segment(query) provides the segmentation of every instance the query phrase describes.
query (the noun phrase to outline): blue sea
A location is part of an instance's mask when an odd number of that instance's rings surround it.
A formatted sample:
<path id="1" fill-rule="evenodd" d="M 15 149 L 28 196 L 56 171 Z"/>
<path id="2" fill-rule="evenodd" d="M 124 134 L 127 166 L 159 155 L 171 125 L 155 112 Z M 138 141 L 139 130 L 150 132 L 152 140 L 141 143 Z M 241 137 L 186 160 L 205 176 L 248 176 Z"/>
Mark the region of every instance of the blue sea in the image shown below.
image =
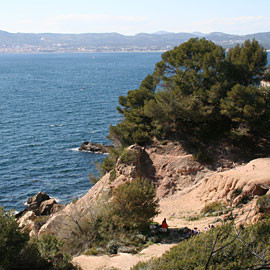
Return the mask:
<path id="1" fill-rule="evenodd" d="M 88 175 L 92 173 L 96 174 L 95 163 L 103 159 L 104 155 L 80 152 L 77 149 L 83 141 L 88 141 L 107 144 L 111 143 L 106 139 L 110 125 L 114 125 L 121 119 L 116 109 L 119 95 L 125 95 L 129 89 L 137 89 L 146 75 L 153 72 L 155 63 L 161 59 L 161 53 L 91 53 L 75 54 L 44 54 L 0 55 L 0 177 L 0 205 L 8 209 L 20 210 L 24 208 L 24 204 L 28 197 L 35 195 L 40 190 L 58 199 L 60 203 L 69 203 L 73 198 L 83 196 L 91 187 Z"/>

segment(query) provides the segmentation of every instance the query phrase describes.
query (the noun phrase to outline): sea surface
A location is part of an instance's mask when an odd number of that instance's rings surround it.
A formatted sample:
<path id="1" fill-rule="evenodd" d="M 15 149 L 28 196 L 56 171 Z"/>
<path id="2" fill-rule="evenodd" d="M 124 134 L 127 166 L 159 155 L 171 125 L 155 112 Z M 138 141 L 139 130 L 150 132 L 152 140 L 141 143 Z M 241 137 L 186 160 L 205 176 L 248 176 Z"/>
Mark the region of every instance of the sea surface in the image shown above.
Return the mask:
<path id="1" fill-rule="evenodd" d="M 125 95 L 128 90 L 139 88 L 140 83 L 148 74 L 153 72 L 155 63 L 161 59 L 161 53 L 89 53 L 75 54 L 44 54 L 0 55 L 0 205 L 8 209 L 22 210 L 28 197 L 35 195 L 38 191 L 43 191 L 56 198 L 62 203 L 68 203 L 74 198 L 84 195 L 91 187 L 88 175 L 92 173 L 96 174 L 95 163 L 102 160 L 105 156 L 100 154 L 79 152 L 78 148 L 83 141 L 110 144 L 106 138 L 110 124 L 114 125 L 121 119 L 116 109 L 119 95 Z"/>

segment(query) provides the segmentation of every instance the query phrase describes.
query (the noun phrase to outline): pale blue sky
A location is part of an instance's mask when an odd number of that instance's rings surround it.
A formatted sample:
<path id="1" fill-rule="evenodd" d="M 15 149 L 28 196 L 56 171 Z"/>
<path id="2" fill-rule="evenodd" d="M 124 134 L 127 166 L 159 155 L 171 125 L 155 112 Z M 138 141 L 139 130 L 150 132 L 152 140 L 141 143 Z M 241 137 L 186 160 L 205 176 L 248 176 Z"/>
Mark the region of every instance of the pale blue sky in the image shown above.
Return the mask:
<path id="1" fill-rule="evenodd" d="M 226 0 L 226 1 L 214 0 L 107 0 L 0 0 L 0 30 L 14 32 L 38 33 L 42 32 L 65 33 L 108 32 L 116 32 L 129 35 L 133 35 L 141 32 L 152 33 L 157 31 L 184 32 L 191 32 L 198 31 L 206 33 L 215 32 L 222 32 L 236 34 L 246 34 L 258 32 L 266 32 L 270 31 L 270 0 Z"/>

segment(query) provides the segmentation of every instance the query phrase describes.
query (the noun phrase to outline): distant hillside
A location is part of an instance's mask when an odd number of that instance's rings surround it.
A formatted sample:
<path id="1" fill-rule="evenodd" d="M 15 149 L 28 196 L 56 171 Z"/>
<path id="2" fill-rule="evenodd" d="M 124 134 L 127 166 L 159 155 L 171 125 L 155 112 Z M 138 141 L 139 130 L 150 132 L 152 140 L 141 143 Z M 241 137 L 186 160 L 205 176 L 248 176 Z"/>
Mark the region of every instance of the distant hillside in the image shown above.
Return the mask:
<path id="1" fill-rule="evenodd" d="M 227 48 L 234 46 L 237 43 L 241 43 L 247 39 L 252 39 L 254 38 L 260 42 L 266 49 L 270 49 L 270 32 L 247 35 L 242 36 L 238 35 L 233 35 L 217 32 L 206 34 L 197 32 L 191 33 L 174 33 L 161 31 L 151 34 L 142 33 L 132 36 L 127 36 L 116 33 L 97 33 L 75 34 L 64 34 L 42 33 L 38 34 L 24 33 L 11 33 L 3 31 L 0 31 L 0 53 L 25 53 L 48 52 L 109 52 L 140 51 L 164 51 L 169 50 L 193 37 L 203 37 Z"/>

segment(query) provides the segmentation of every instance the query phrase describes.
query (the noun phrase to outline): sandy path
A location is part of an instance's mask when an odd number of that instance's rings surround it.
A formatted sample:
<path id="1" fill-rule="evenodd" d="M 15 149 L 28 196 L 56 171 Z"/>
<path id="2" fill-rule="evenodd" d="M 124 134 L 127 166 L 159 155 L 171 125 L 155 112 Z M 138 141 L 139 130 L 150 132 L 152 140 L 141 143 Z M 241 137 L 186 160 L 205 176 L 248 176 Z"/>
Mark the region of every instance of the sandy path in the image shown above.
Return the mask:
<path id="1" fill-rule="evenodd" d="M 165 252 L 176 244 L 155 244 L 143 250 L 139 253 L 134 255 L 125 253 L 120 253 L 116 255 L 112 256 L 105 255 L 101 256 L 87 256 L 83 255 L 73 258 L 73 262 L 79 265 L 84 270 L 94 270 L 109 269 L 113 267 L 123 270 L 128 270 L 139 262 L 142 261 L 146 261 L 154 257 L 159 257 Z"/>

